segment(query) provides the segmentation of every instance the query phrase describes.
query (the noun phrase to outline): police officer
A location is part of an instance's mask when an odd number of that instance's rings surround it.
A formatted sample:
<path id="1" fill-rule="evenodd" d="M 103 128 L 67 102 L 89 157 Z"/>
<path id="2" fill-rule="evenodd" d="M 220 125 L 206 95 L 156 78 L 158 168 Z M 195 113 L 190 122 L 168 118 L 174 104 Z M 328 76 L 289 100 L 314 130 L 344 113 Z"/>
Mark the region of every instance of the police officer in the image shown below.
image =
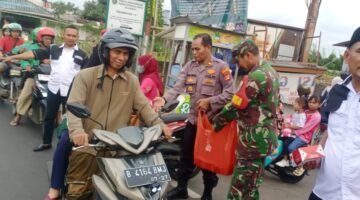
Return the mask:
<path id="1" fill-rule="evenodd" d="M 248 72 L 248 75 L 243 78 L 243 82 L 240 89 L 233 97 L 231 103 L 227 104 L 221 112 L 213 119 L 215 130 L 219 130 L 232 120 L 237 119 L 240 132 L 239 137 L 237 151 L 237 157 L 238 161 L 234 171 L 227 199 L 234 199 L 238 200 L 243 199 L 259 199 L 259 195 L 258 188 L 262 181 L 262 174 L 264 158 L 277 146 L 276 127 L 276 111 L 279 101 L 279 85 L 278 76 L 274 69 L 264 61 L 259 66 L 260 58 L 258 48 L 252 40 L 246 40 L 237 47 L 233 52 L 233 59 L 239 67 Z"/>
<path id="2" fill-rule="evenodd" d="M 212 56 L 212 38 L 207 34 L 199 34 L 194 37 L 192 44 L 192 51 L 194 58 L 183 67 L 174 87 L 162 97 L 158 97 L 154 99 L 154 107 L 157 111 L 168 101 L 174 100 L 181 93 L 185 91 L 191 95 L 191 107 L 188 122 L 184 132 L 184 136 L 181 159 L 182 163 L 179 170 L 179 178 L 177 187 L 168 192 L 168 199 L 188 198 L 187 188 L 187 184 L 194 165 L 194 160 L 193 156 L 196 131 L 196 120 L 198 111 L 201 110 L 205 112 L 210 120 L 233 96 L 233 82 L 230 69 L 226 63 Z M 218 179 L 215 173 L 203 169 L 204 191 L 201 199 L 212 199 L 211 193 L 213 188 L 217 185 Z"/>

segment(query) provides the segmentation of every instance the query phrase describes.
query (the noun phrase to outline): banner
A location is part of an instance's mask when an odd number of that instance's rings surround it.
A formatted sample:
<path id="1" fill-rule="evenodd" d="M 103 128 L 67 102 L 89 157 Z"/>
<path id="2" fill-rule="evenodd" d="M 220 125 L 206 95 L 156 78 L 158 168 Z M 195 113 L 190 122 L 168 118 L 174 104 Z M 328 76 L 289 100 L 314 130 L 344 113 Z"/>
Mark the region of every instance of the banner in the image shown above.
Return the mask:
<path id="1" fill-rule="evenodd" d="M 144 35 L 143 34 L 143 30 L 145 18 L 146 2 L 138 0 L 109 0 L 108 8 L 107 23 L 106 25 L 107 29 L 118 27 L 124 28 L 129 30 L 132 34 L 140 36 Z"/>
<path id="2" fill-rule="evenodd" d="M 206 33 L 210 35 L 212 39 L 212 44 L 215 46 L 220 46 L 232 49 L 233 46 L 239 43 L 243 38 L 242 36 L 228 33 L 222 32 L 204 28 L 193 26 L 189 26 L 188 34 L 188 38 L 186 38 L 190 41 L 192 41 L 194 36 L 201 33 Z"/>
<path id="3" fill-rule="evenodd" d="M 293 104 L 294 100 L 298 97 L 297 88 L 300 84 L 307 84 L 311 85 L 312 92 L 314 91 L 315 85 L 315 76 L 317 75 L 310 74 L 290 73 L 286 73 L 278 72 L 278 73 L 280 77 L 279 83 L 280 81 L 280 97 L 283 103 L 289 104 Z"/>
<path id="4" fill-rule="evenodd" d="M 202 25 L 209 26 L 236 32 L 241 33 L 246 33 L 247 20 L 248 0 L 171 0 L 172 10 L 172 18 L 178 16 L 184 16 L 188 15 L 193 22 L 196 22 Z"/>

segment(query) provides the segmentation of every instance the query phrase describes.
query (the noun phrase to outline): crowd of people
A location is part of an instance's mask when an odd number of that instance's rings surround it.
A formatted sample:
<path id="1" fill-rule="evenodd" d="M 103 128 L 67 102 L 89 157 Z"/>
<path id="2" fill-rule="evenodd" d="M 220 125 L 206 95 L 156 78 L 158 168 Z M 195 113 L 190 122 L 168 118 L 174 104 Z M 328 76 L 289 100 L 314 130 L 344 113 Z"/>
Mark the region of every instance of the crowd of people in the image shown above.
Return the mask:
<path id="1" fill-rule="evenodd" d="M 191 47 L 194 59 L 184 65 L 173 88 L 165 91 L 160 75 L 156 58 L 149 54 L 136 57 L 138 46 L 133 35 L 125 29 L 115 28 L 101 32 L 101 39 L 95 46 L 90 57 L 78 46 L 79 30 L 75 25 L 66 26 L 63 33 L 63 44 L 53 44 L 57 33 L 50 27 L 38 27 L 31 32 L 31 40 L 25 43 L 21 37 L 22 27 L 12 19 L 4 19 L 0 44 L 0 74 L 13 67 L 12 60 L 19 60 L 19 66 L 29 71 L 43 63 L 50 64 L 51 70 L 48 85 L 47 104 L 42 143 L 34 148 L 35 153 L 52 148 L 55 120 L 61 104 L 65 110 L 65 104 L 75 102 L 87 106 L 92 112 L 92 118 L 104 125 L 104 130 L 115 132 L 118 128 L 127 127 L 135 110 L 146 126 L 161 125 L 165 138 L 170 139 L 173 131 L 159 118 L 157 113 L 165 104 L 184 92 L 190 95 L 190 111 L 183 137 L 181 157 L 181 166 L 179 166 L 177 186 L 167 193 L 167 199 L 180 199 L 188 198 L 187 187 L 194 164 L 194 148 L 197 129 L 197 114 L 203 111 L 213 124 L 214 130 L 218 131 L 235 119 L 238 123 L 237 160 L 226 199 L 260 199 L 258 189 L 263 181 L 264 159 L 276 149 L 279 136 L 284 142 L 284 159 L 275 164 L 282 166 L 289 166 L 289 154 L 299 147 L 308 145 L 321 122 L 329 124 L 320 142 L 325 149 L 326 157 L 322 160 L 315 187 L 309 198 L 310 200 L 327 199 L 360 199 L 360 189 L 355 180 L 360 177 L 358 157 L 360 144 L 358 116 L 360 81 L 360 28 L 355 31 L 345 52 L 344 59 L 348 64 L 351 72 L 344 80 L 337 78 L 331 88 L 327 88 L 321 98 L 314 95 L 308 96 L 300 96 L 293 103 L 295 114 L 278 125 L 281 103 L 279 97 L 280 87 L 277 72 L 265 61 L 261 60 L 258 46 L 251 40 L 246 40 L 235 46 L 232 52 L 232 65 L 236 65 L 246 74 L 248 81 L 242 84 L 239 91 L 234 90 L 231 70 L 228 63 L 212 55 L 212 37 L 205 33 L 194 36 Z M 99 128 L 97 123 L 87 120 L 83 120 L 66 111 L 67 121 L 67 128 L 62 134 L 55 150 L 50 189 L 45 200 L 59 199 L 62 190 L 67 187 L 66 199 L 89 199 L 92 195 L 91 175 L 99 173 L 95 155 L 86 151 L 70 151 L 73 145 L 87 145 L 93 142 L 92 129 Z M 33 77 L 25 77 L 21 93 L 17 99 L 17 109 L 15 117 L 9 122 L 13 126 L 19 125 L 21 118 L 30 107 Z M 204 187 L 201 200 L 211 200 L 213 191 L 219 180 L 215 172 L 202 169 Z M 302 170 L 320 167 L 320 161 L 314 161 L 306 164 Z M 136 69 L 138 77 L 125 68 L 133 66 L 135 60 L 137 64 Z"/>

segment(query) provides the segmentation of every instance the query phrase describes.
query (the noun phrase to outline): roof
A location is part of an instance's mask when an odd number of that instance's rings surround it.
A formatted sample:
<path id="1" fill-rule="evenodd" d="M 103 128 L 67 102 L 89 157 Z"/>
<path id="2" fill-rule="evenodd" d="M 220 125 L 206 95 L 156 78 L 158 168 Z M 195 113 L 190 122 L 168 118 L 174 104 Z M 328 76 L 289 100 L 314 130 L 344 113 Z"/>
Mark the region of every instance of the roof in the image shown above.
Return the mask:
<path id="1" fill-rule="evenodd" d="M 326 70 L 327 69 L 314 63 L 305 63 L 289 61 L 273 60 L 267 60 L 267 62 L 271 65 L 279 72 L 289 72 L 296 73 L 315 74 L 323 74 Z"/>
<path id="2" fill-rule="evenodd" d="M 264 21 L 252 19 L 248 19 L 248 23 L 252 24 L 256 24 L 261 25 L 274 27 L 288 29 L 299 31 L 304 31 L 304 29 L 302 28 L 296 27 L 280 24 Z"/>
<path id="3" fill-rule="evenodd" d="M 0 0 L 0 12 L 5 12 L 13 14 L 20 14 L 36 16 L 46 18 L 54 19 L 54 17 L 50 12 L 43 8 L 27 0 Z"/>

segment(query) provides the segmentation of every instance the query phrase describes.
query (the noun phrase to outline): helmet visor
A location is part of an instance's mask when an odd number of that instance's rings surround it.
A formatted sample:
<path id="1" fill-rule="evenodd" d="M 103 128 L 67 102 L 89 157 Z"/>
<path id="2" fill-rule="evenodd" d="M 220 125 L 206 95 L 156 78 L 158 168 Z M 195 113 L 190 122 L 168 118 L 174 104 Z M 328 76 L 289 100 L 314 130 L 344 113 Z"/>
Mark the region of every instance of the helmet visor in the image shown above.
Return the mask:
<path id="1" fill-rule="evenodd" d="M 136 51 L 137 49 L 138 51 L 138 47 L 132 44 L 120 43 L 110 43 L 106 44 L 107 47 L 111 49 L 116 48 L 129 48 Z"/>

